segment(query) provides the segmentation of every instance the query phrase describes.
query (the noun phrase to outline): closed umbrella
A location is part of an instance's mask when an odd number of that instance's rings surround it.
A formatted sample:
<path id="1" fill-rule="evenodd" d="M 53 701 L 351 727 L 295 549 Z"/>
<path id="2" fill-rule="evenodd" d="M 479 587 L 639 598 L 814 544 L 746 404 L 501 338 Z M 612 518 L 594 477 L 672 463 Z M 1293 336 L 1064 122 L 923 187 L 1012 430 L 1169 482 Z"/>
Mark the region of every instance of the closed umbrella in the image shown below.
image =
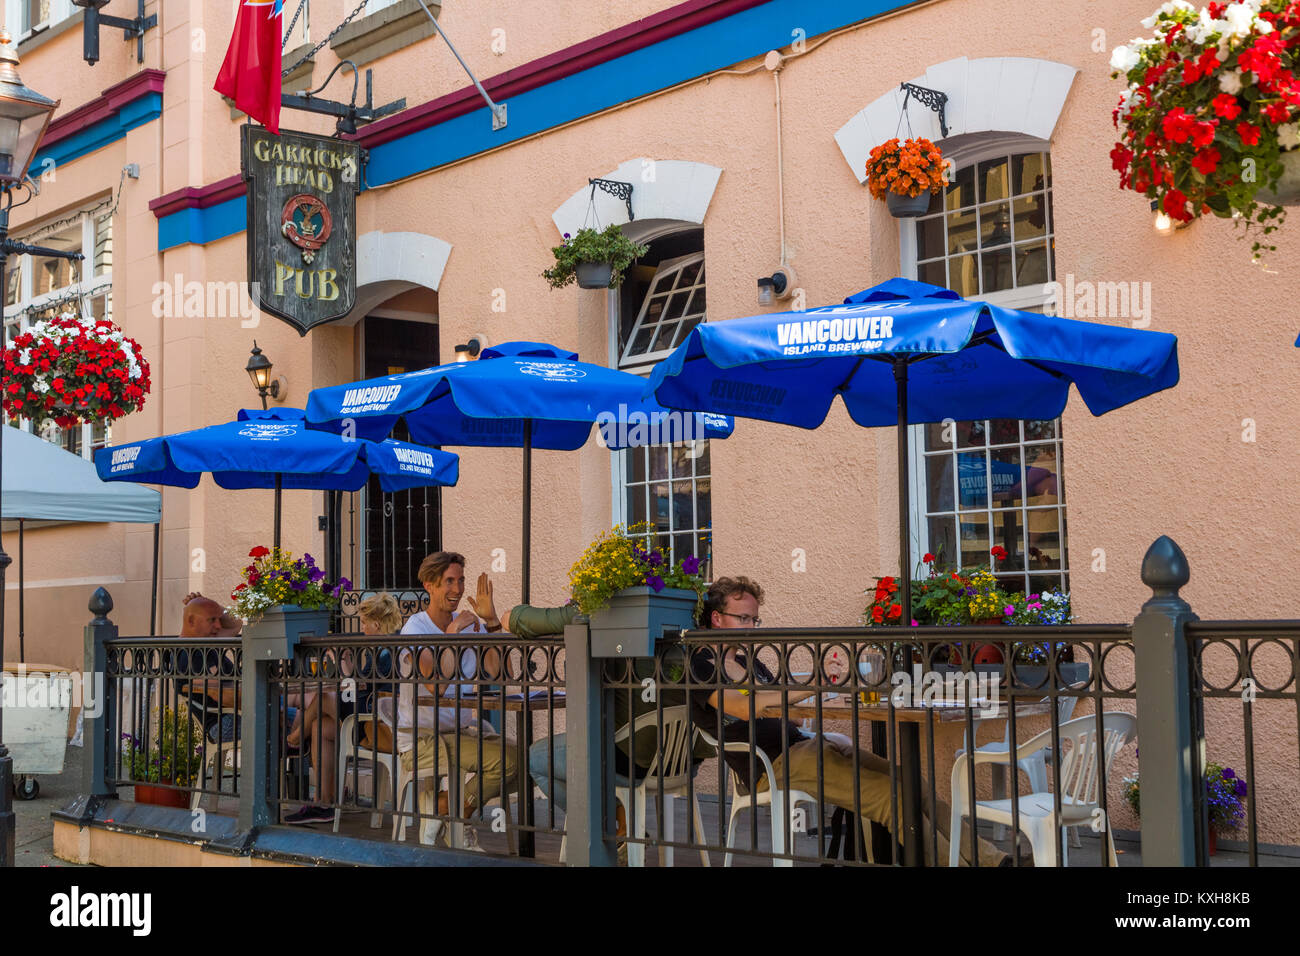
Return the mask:
<path id="1" fill-rule="evenodd" d="M 727 437 L 735 423 L 725 416 L 672 413 L 644 396 L 645 380 L 637 375 L 579 361 L 577 353 L 544 343 L 512 342 L 483 350 L 477 362 L 460 362 L 311 391 L 307 405 L 307 420 L 319 426 L 375 439 L 387 434 L 399 420 L 404 420 L 413 439 L 433 445 L 523 448 L 522 603 L 530 601 L 531 449 L 574 450 L 588 442 L 594 424 L 599 423 L 603 443 L 613 449 L 643 444 Z"/>
<path id="2" fill-rule="evenodd" d="M 386 492 L 433 485 L 454 485 L 458 478 L 459 456 L 441 450 L 393 440 L 375 442 L 308 428 L 301 409 L 241 410 L 237 421 L 102 449 L 96 455 L 95 464 L 101 480 L 126 481 L 193 488 L 207 471 L 219 486 L 229 489 L 273 488 L 275 492 L 274 545 L 279 548 L 281 535 L 281 489 L 358 490 L 374 474 Z"/>

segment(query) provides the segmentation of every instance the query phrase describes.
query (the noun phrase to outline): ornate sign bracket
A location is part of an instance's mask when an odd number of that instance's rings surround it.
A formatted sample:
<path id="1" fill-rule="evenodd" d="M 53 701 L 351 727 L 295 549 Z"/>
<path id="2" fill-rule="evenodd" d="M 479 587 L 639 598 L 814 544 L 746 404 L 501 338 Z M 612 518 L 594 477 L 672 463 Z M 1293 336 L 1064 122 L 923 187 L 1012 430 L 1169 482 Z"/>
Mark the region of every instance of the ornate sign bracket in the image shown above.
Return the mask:
<path id="1" fill-rule="evenodd" d="M 947 138 L 949 134 L 945 112 L 948 98 L 946 93 L 905 82 L 899 86 L 905 93 L 902 109 L 906 111 L 908 100 L 911 96 L 915 96 L 921 104 L 938 113 L 941 130 L 943 137 Z"/>

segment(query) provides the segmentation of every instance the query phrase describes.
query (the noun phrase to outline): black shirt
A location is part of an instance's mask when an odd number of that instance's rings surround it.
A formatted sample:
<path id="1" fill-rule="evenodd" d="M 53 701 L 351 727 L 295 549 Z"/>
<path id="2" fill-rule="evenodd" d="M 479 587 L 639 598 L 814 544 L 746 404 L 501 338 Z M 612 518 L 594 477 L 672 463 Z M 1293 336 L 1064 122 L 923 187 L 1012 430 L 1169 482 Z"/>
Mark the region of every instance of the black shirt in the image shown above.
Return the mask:
<path id="1" fill-rule="evenodd" d="M 773 763 L 782 756 L 784 748 L 806 740 L 796 723 L 778 718 L 757 718 L 753 721 L 728 715 L 708 705 L 707 700 L 715 690 L 738 690 L 745 687 L 746 679 L 731 680 L 724 672 L 719 675 L 715 650 L 710 647 L 701 647 L 692 656 L 692 690 L 690 694 L 693 722 L 713 737 L 718 737 L 719 715 L 722 722 L 722 741 L 727 742 L 742 742 L 762 750 Z M 726 750 L 723 759 L 734 772 L 746 792 L 752 791 L 751 760 L 755 776 L 760 778 L 766 773 L 758 756 L 742 750 Z M 774 677 L 761 661 L 755 660 L 753 669 L 756 686 L 748 689 L 762 689 L 760 685 L 774 683 Z M 738 651 L 732 658 L 741 669 L 747 666 L 746 655 Z"/>

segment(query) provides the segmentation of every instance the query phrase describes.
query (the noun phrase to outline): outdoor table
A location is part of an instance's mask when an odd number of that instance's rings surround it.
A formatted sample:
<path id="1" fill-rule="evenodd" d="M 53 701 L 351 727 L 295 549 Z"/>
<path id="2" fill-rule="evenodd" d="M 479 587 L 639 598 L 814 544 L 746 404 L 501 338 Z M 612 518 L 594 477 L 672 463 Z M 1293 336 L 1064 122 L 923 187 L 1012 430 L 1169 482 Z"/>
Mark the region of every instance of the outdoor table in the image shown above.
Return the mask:
<path id="1" fill-rule="evenodd" d="M 516 735 L 516 767 L 515 790 L 519 805 L 521 828 L 527 828 L 533 824 L 534 809 L 532 780 L 528 768 L 528 751 L 532 741 L 532 712 L 552 708 L 561 709 L 565 707 L 565 691 L 559 688 L 552 690 L 533 690 L 526 702 L 523 693 L 505 694 L 504 707 L 500 691 L 493 691 L 483 694 L 462 694 L 459 699 L 463 707 L 466 702 L 481 704 L 484 710 L 503 710 L 520 714 L 520 726 Z M 519 855 L 532 858 L 535 854 L 535 835 L 530 829 L 521 829 L 519 835 Z"/>
<path id="2" fill-rule="evenodd" d="M 899 732 L 899 777 L 901 784 L 902 820 L 904 865 L 923 867 L 921 762 L 919 725 L 929 722 L 932 716 L 941 724 L 966 720 L 966 705 L 931 704 L 921 706 L 893 707 L 886 701 L 873 704 L 856 703 L 841 693 L 824 697 L 819 711 L 816 702 L 808 701 L 786 706 L 775 705 L 764 708 L 760 716 L 799 720 L 812 719 L 853 721 L 855 713 L 859 722 L 873 725 L 889 721 L 891 710 Z M 1049 714 L 1053 705 L 1049 702 L 1033 701 L 1016 704 L 1016 718 Z M 974 701 L 980 720 L 1005 719 L 1010 711 L 1005 702 L 997 702 L 995 713 L 985 714 L 992 709 L 987 702 Z"/>

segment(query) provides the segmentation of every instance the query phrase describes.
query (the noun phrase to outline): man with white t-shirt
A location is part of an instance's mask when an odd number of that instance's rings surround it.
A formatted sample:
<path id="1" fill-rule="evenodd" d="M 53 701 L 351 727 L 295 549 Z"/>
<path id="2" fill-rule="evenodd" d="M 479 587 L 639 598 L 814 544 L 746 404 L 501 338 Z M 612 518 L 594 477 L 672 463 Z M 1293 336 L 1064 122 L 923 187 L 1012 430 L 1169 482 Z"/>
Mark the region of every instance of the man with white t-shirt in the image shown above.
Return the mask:
<path id="1" fill-rule="evenodd" d="M 435 706 L 435 698 L 456 697 L 458 685 L 446 683 L 445 659 L 428 647 L 421 648 L 413 670 L 411 665 L 412 647 L 399 652 L 398 673 L 433 678 L 435 682 L 401 683 L 397 700 L 396 739 L 404 769 L 434 770 L 442 775 L 459 767 L 459 774 L 476 773 L 465 795 L 465 814 L 473 810 L 481 792 L 484 802 L 501 794 L 504 763 L 505 782 L 512 782 L 515 774 L 514 742 L 503 741 L 492 726 L 478 723 L 474 705 Z M 428 609 L 410 617 L 401 634 L 422 635 L 499 632 L 502 628 L 493 603 L 491 583 L 486 573 L 479 576 L 476 595 L 465 596 L 464 555 L 442 550 L 424 558 L 417 574 L 430 598 Z M 460 656 L 460 677 L 474 679 L 478 671 L 477 652 L 467 647 Z M 494 648 L 484 653 L 482 677 L 491 680 L 500 674 L 500 656 Z M 477 684 L 460 684 L 461 697 L 478 693 Z M 438 813 L 447 814 L 446 792 L 439 794 Z M 463 597 L 473 610 L 458 610 Z"/>

